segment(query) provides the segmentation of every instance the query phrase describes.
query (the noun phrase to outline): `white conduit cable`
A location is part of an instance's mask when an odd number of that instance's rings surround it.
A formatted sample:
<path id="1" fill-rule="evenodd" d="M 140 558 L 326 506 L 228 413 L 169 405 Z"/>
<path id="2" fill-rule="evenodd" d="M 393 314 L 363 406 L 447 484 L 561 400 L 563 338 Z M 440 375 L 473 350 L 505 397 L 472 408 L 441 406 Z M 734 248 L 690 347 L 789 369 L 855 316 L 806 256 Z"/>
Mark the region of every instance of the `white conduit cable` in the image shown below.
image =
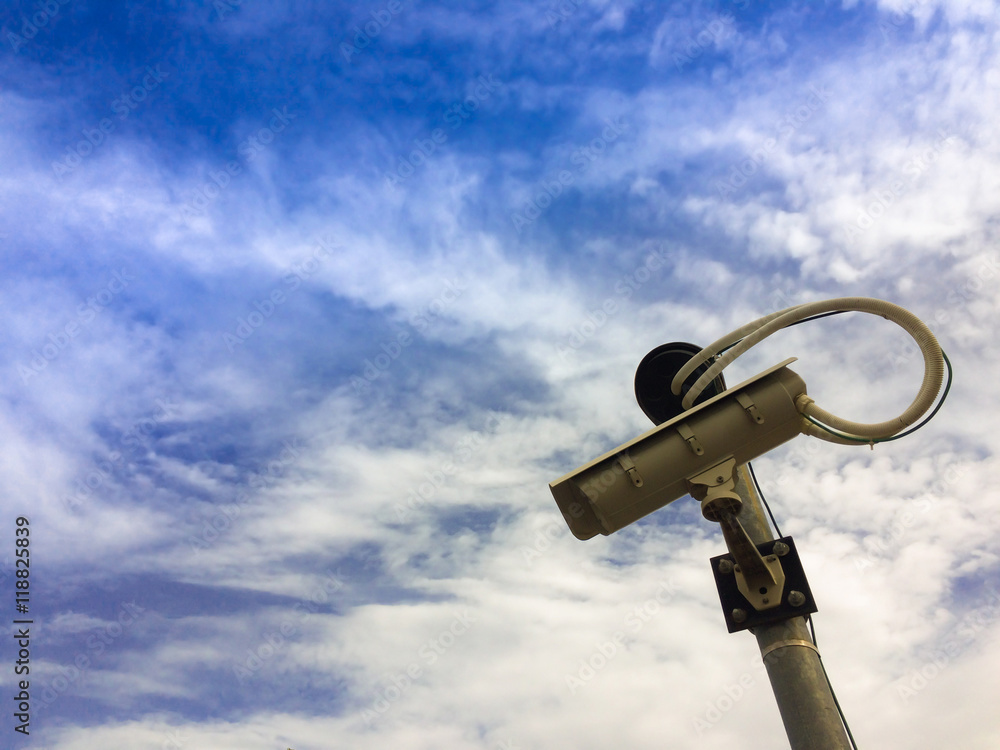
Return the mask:
<path id="1" fill-rule="evenodd" d="M 924 357 L 925 371 L 920 390 L 911 405 L 897 418 L 874 424 L 857 423 L 840 418 L 819 407 L 812 398 L 804 394 L 796 401 L 799 411 L 805 416 L 857 439 L 871 440 L 890 437 L 916 422 L 932 405 L 941 387 L 946 367 L 941 348 L 933 334 L 921 320 L 904 308 L 883 300 L 861 297 L 846 297 L 795 306 L 763 317 L 729 334 L 698 353 L 678 372 L 671 384 L 671 389 L 676 396 L 680 394 L 682 384 L 697 367 L 710 360 L 722 349 L 739 342 L 723 355 L 698 379 L 685 396 L 682 405 L 687 410 L 707 386 L 735 359 L 760 341 L 781 329 L 809 317 L 835 311 L 855 311 L 875 314 L 898 324 L 915 339 Z M 836 442 L 853 443 L 849 440 L 838 439 L 805 419 L 804 433 Z"/>
<path id="2" fill-rule="evenodd" d="M 765 324 L 800 307 L 798 305 L 775 312 L 751 322 L 717 340 L 703 349 L 682 366 L 672 381 L 671 388 L 674 395 L 680 395 L 682 385 L 695 370 L 704 363 L 714 358 L 716 353 L 725 349 L 741 339 L 755 331 Z M 704 389 L 701 388 L 691 400 L 691 404 Z M 683 405 L 685 409 L 690 408 L 685 400 Z"/>

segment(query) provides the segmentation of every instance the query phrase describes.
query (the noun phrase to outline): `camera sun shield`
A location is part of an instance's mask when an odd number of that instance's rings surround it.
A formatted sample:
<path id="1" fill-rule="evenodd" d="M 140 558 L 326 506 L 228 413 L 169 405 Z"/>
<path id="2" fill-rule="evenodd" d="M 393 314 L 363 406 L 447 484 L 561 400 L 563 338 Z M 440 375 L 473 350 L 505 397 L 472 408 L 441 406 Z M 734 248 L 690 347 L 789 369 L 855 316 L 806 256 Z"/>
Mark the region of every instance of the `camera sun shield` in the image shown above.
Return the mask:
<path id="1" fill-rule="evenodd" d="M 803 418 L 796 408 L 795 398 L 807 391 L 802 377 L 786 367 L 796 359 L 790 358 L 748 380 L 721 393 L 629 441 L 550 484 L 550 490 L 572 533 L 582 541 L 599 534 L 607 535 L 688 494 L 688 479 L 731 457 L 741 465 L 801 434 Z"/>

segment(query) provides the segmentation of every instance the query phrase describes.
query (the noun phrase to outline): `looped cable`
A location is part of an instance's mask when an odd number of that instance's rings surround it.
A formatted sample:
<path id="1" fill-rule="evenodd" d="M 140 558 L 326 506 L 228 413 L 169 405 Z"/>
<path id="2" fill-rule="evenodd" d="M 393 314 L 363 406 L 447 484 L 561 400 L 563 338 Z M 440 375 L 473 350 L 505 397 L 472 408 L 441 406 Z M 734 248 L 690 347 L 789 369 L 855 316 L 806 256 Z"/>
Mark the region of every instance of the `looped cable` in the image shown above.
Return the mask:
<path id="1" fill-rule="evenodd" d="M 855 311 L 876 314 L 898 324 L 914 338 L 923 354 L 925 367 L 921 388 L 911 405 L 897 418 L 874 424 L 858 423 L 843 419 L 822 409 L 808 396 L 797 402 L 799 410 L 807 419 L 803 432 L 835 442 L 855 444 L 859 441 L 873 445 L 878 439 L 891 437 L 917 421 L 932 405 L 941 387 L 946 367 L 944 355 L 934 335 L 922 321 L 906 309 L 884 300 L 862 297 L 845 297 L 794 306 L 760 318 L 732 332 L 700 351 L 683 366 L 671 383 L 672 392 L 679 396 L 683 383 L 699 366 L 711 360 L 728 347 L 733 347 L 717 358 L 692 386 L 682 401 L 683 409 L 690 409 L 696 399 L 724 368 L 750 348 L 777 331 L 810 317 L 830 312 Z M 831 429 L 843 432 L 843 436 L 829 433 Z"/>

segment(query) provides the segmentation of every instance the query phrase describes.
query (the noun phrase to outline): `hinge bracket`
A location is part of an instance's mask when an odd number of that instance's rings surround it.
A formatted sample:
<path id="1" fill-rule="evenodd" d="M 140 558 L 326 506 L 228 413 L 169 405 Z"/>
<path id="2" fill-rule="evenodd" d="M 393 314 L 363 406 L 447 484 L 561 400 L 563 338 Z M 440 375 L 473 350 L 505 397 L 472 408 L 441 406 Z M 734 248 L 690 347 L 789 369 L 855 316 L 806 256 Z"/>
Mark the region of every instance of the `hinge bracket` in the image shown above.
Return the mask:
<path id="1" fill-rule="evenodd" d="M 639 487 L 643 486 L 643 480 L 630 456 L 626 453 L 620 453 L 617 458 L 619 463 L 631 480 L 634 486 Z"/>
<path id="2" fill-rule="evenodd" d="M 677 426 L 677 431 L 688 444 L 691 449 L 696 455 L 700 456 L 704 454 L 704 449 L 696 437 L 691 429 L 685 422 Z"/>
<path id="3" fill-rule="evenodd" d="M 745 390 L 737 395 L 737 400 L 740 404 L 754 421 L 759 424 L 764 423 L 765 419 L 750 396 Z"/>

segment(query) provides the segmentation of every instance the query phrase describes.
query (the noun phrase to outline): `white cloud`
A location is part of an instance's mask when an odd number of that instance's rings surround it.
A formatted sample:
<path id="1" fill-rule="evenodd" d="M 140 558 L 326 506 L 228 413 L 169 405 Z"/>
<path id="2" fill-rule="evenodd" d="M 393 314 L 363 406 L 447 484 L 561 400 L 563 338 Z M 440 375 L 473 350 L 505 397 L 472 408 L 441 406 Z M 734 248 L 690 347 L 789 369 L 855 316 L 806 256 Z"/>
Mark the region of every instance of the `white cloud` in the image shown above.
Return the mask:
<path id="1" fill-rule="evenodd" d="M 0 467 L 7 510 L 31 513 L 44 563 L 74 570 L 74 585 L 149 571 L 190 584 L 276 598 L 243 610 L 154 619 L 162 634 L 131 641 L 96 666 L 91 684 L 115 715 L 168 698 L 180 707 L 215 690 L 238 696 L 240 722 L 150 712 L 143 720 L 44 727 L 46 743 L 67 750 L 94 747 L 773 747 L 785 741 L 758 653 L 749 635 L 728 636 L 712 584 L 707 558 L 722 551 L 722 537 L 686 497 L 646 524 L 578 543 L 560 517 L 545 483 L 648 427 L 632 396 L 632 376 L 640 357 L 665 340 L 715 340 L 721 334 L 772 309 L 811 299 L 857 293 L 897 300 L 928 321 L 957 366 L 953 392 L 937 419 L 907 441 L 851 449 L 801 438 L 758 461 L 759 478 L 786 532 L 796 537 L 821 613 L 816 617 L 825 662 L 862 744 L 936 746 L 959 737 L 963 748 L 996 745 L 996 722 L 971 712 L 969 696 L 996 693 L 996 617 L 975 586 L 994 577 L 1000 560 L 992 479 L 998 444 L 989 419 L 999 365 L 992 342 L 999 296 L 994 211 L 1000 191 L 996 120 L 996 27 L 983 2 L 922 3 L 914 9 L 921 37 L 881 36 L 797 70 L 749 62 L 792 55 L 793 37 L 780 28 L 755 41 L 727 32 L 712 39 L 738 63 L 714 88 L 694 80 L 617 90 L 601 81 L 512 80 L 506 93 L 520 109 L 541 114 L 575 103 L 538 153 L 507 144 L 496 155 L 445 149 L 397 192 L 386 191 L 383 170 L 396 148 L 384 134 L 357 139 L 355 154 L 317 146 L 314 207 L 290 215 L 280 200 L 283 162 L 274 151 L 228 189 L 203 218 L 181 222 L 176 211 L 215 163 L 159 170 L 137 141 L 116 140 L 83 173 L 58 185 L 38 152 L 25 146 L 27 124 L 3 133 L 24 176 L 10 214 L 60 216 L 39 224 L 37 240 L 65 250 L 73 233 L 85 233 L 92 265 L 80 277 L 103 282 L 103 265 L 128 246 L 146 271 L 143 295 L 154 295 L 159 263 L 215 290 L 196 327 L 180 313 L 159 324 L 131 322 L 136 303 L 109 308 L 86 334 L 24 389 L 8 366 L 0 430 L 9 440 Z M 351 302 L 415 341 L 361 396 L 342 372 L 363 373 L 365 356 L 314 334 L 307 354 L 329 354 L 318 367 L 296 352 L 293 363 L 267 349 L 230 357 L 220 343 L 239 285 L 276 283 L 313 254 L 325 232 L 342 246 L 308 280 L 308 303 Z M 768 341 L 726 372 L 732 384 L 791 355 L 810 392 L 826 409 L 875 422 L 906 408 L 920 378 L 920 363 L 899 331 L 869 315 L 806 324 Z M 628 29 L 634 7 L 591 5 L 544 33 L 544 9 L 520 6 L 502 12 L 494 27 L 469 13 L 422 12 L 400 19 L 387 42 L 429 34 L 514 50 L 520 28 L 553 37 L 588 28 L 570 46 L 601 39 L 596 49 L 610 61 L 625 53 L 605 37 Z M 550 175 L 620 116 L 629 131 L 606 147 L 559 201 L 584 201 L 565 234 L 587 234 L 569 253 L 539 232 L 514 239 L 508 216 Z M 87 290 L 27 273 L 6 290 L 9 316 L 5 341 L 16 364 L 63 325 Z M 178 394 L 176 412 L 131 456 L 129 470 L 107 477 L 75 513 L 66 513 L 60 499 L 149 414 L 157 396 Z M 671 50 L 712 17 L 650 28 L 652 63 L 669 67 Z M 294 621 L 296 628 L 245 687 L 232 672 L 268 635 Z M 285 18 L 246 8 L 212 33 L 258 36 Z M 289 431 L 302 441 L 301 453 L 262 487 L 249 486 Z M 49 627 L 70 641 L 107 620 L 73 611 L 57 613 Z M 240 421 L 288 398 L 299 409 L 280 424 Z M 216 426 L 247 455 L 228 455 L 203 441 Z M 311 375 L 332 362 L 342 369 L 317 384 L 296 378 L 300 362 Z M 669 253 L 670 266 L 637 276 L 653 249 Z M 863 211 L 880 214 L 851 241 L 843 229 Z M 715 185 L 747 164 L 746 183 L 722 192 Z M 593 198 L 616 220 L 605 227 L 587 212 Z M 320 711 L 304 698 L 316 689 L 338 699 Z M 195 555 L 189 541 L 213 525 L 217 534 Z M 344 584 L 313 600 L 332 570 Z M 558 56 L 548 43 L 526 53 L 534 60 Z M 376 357 L 384 340 L 374 333 L 364 343 Z M 120 244 L 103 250 L 94 239 L 113 235 Z M 897 180 L 906 187 L 872 208 Z M 289 316 L 305 329 L 321 317 Z M 488 428 L 489 408 L 505 416 Z"/>

